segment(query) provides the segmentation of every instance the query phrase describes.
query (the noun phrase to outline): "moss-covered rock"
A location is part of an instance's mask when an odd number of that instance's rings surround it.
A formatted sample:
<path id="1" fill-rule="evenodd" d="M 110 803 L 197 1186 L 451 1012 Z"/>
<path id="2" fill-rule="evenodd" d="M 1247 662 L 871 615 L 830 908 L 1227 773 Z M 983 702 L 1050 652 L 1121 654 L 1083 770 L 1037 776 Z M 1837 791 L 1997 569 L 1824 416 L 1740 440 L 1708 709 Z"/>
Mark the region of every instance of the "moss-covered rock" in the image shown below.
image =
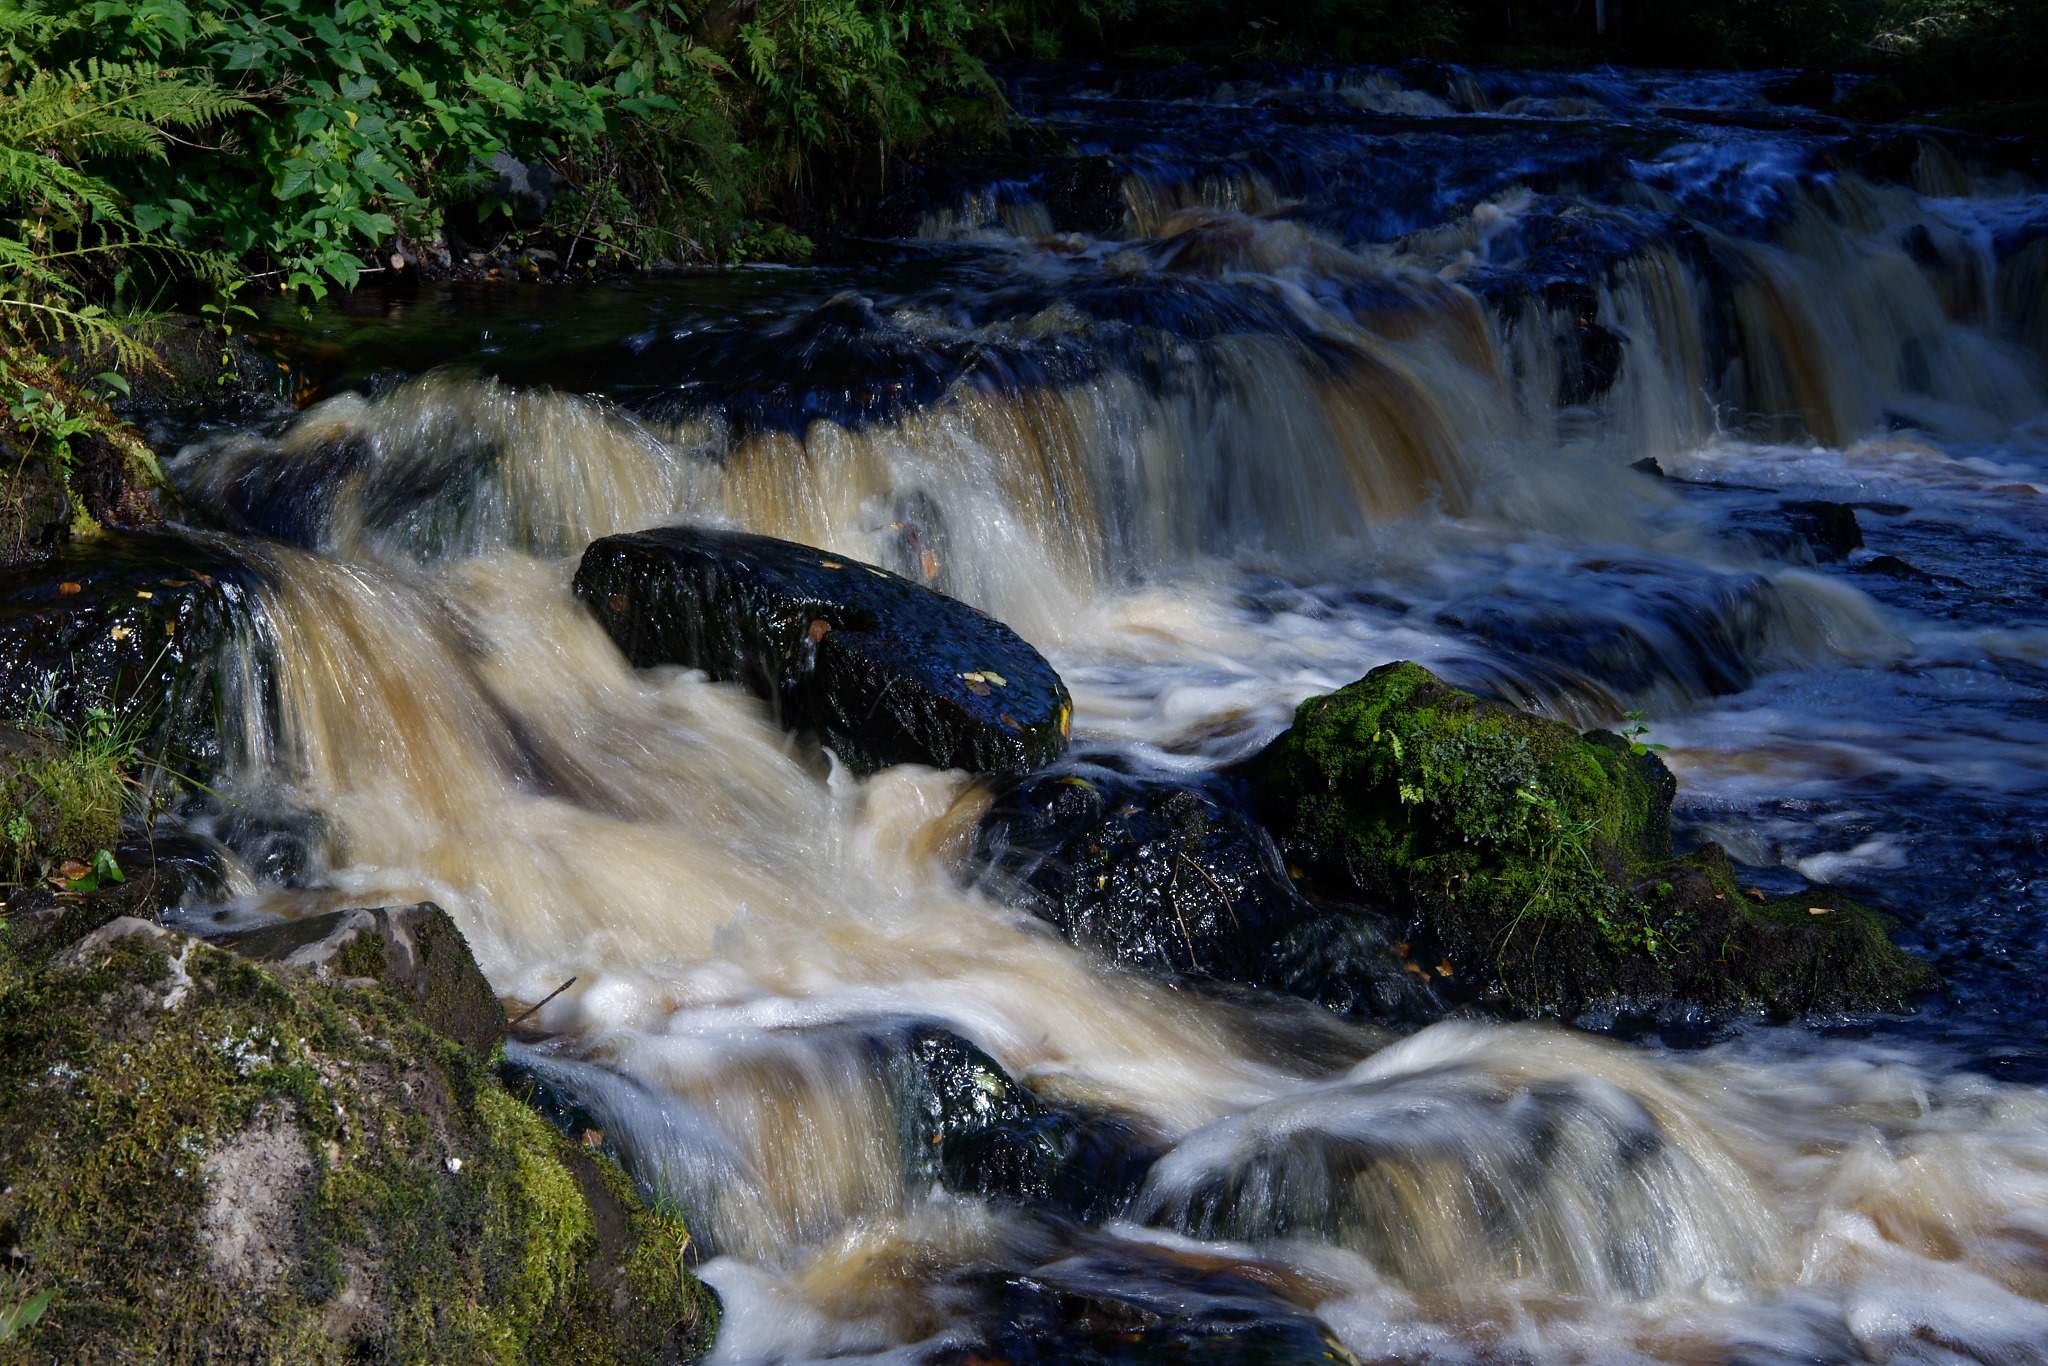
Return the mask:
<path id="1" fill-rule="evenodd" d="M 1683 859 L 1671 859 L 1669 809 L 1676 785 L 1660 760 L 1606 731 L 1586 733 L 1459 691 L 1416 664 L 1396 662 L 1333 694 L 1304 701 L 1293 726 L 1251 764 L 1259 809 L 1297 872 L 1325 893 L 1388 907 L 1411 920 L 1410 959 L 1466 994 L 1523 1012 L 1574 1015 L 1592 1007 L 1654 1009 L 1670 1003 L 1782 1011 L 1898 1007 L 1933 981 L 1927 965 L 1890 945 L 1880 916 L 1826 891 L 1766 904 L 1738 889 L 1724 853 L 1712 846 Z"/>
<path id="2" fill-rule="evenodd" d="M 412 1002 L 415 1017 L 430 1030 L 483 1047 L 505 1031 L 505 1013 L 452 919 L 434 902 L 422 902 L 415 905 L 342 910 L 221 936 L 212 942 L 253 960 L 272 962 L 330 980 L 371 979 Z"/>
<path id="3" fill-rule="evenodd" d="M 686 1360 L 704 1347 L 716 1318 L 715 1302 L 683 1265 L 689 1238 L 679 1223 L 646 1212 L 617 1168 L 570 1145 L 499 1086 L 475 1048 L 425 1029 L 408 1000 L 379 986 L 284 972 L 132 919 L 116 922 L 0 987 L 0 1297 L 55 1291 L 41 1322 L 0 1350 L 0 1361 L 526 1362 Z"/>

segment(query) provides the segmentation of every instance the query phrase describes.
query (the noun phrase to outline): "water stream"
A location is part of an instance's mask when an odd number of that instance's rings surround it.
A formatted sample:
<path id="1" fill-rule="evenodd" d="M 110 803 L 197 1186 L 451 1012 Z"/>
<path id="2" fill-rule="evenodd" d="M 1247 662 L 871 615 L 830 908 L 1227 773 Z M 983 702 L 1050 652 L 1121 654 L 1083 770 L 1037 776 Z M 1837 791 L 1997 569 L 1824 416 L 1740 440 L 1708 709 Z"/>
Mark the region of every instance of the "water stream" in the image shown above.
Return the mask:
<path id="1" fill-rule="evenodd" d="M 196 924 L 432 897 L 451 911 L 506 998 L 531 1003 L 574 975 L 514 1060 L 580 1104 L 646 1188 L 684 1206 L 726 1310 L 716 1361 L 2048 1362 L 2048 396 L 2048 194 L 2003 149 L 1863 130 L 1764 104 L 1752 77 L 1273 69 L 1229 78 L 1180 71 L 1014 72 L 1017 104 L 1076 153 L 958 168 L 897 200 L 833 262 L 536 294 L 358 297 L 299 326 L 331 394 L 277 427 L 199 433 L 170 466 L 197 523 L 228 533 L 264 583 L 232 653 L 224 804 L 190 815 L 246 860 L 233 901 L 185 908 Z M 1681 841 L 1720 840 L 1758 884 L 1839 883 L 1893 912 L 1947 984 L 1909 1018 L 1515 1024 L 1466 1017 L 1399 1029 L 1272 997 L 1164 985 L 1108 967 L 966 879 L 962 857 L 985 798 L 967 776 L 900 766 L 863 781 L 778 730 L 751 695 L 679 670 L 633 671 L 568 589 L 577 554 L 595 536 L 685 520 L 779 534 L 897 569 L 998 615 L 1047 653 L 1074 692 L 1075 753 L 1086 761 L 1198 779 L 1277 734 L 1297 703 L 1396 658 L 1584 726 L 1642 711 L 1678 777 Z M 934 1026 L 968 1041 L 1100 1138 L 1086 1192 L 1017 1201 L 948 1192 L 912 1151 L 900 1059 Z M 1853 503 L 1866 545 L 1816 555 L 1785 503 Z"/>

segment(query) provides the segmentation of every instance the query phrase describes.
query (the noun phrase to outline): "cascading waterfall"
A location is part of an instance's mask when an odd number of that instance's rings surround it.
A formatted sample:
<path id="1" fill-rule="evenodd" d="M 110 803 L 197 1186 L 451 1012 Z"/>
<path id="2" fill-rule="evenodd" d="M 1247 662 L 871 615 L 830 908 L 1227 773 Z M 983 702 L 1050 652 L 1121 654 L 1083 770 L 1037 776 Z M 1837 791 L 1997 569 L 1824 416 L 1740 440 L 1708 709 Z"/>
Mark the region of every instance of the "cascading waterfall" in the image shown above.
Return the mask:
<path id="1" fill-rule="evenodd" d="M 1654 95 L 1620 75 L 1518 91 L 1463 71 L 1431 93 L 1379 72 L 1289 86 L 1286 108 L 1336 111 L 1242 163 L 1166 139 L 1144 99 L 1086 91 L 1054 107 L 1083 153 L 1124 167 L 1086 234 L 1041 182 L 971 185 L 915 227 L 935 282 L 861 298 L 793 276 L 786 315 L 733 322 L 669 302 L 594 359 L 582 395 L 485 356 L 314 406 L 279 431 L 217 434 L 186 449 L 172 473 L 197 513 L 236 531 L 262 585 L 228 661 L 225 792 L 244 806 L 305 814 L 306 873 L 238 898 L 242 916 L 431 897 L 450 909 L 507 998 L 534 1002 L 574 975 L 513 1061 L 593 1114 L 642 1186 L 685 1205 L 728 1309 L 718 1359 L 767 1362 L 875 1352 L 952 1361 L 1042 1332 L 1105 1353 L 1104 1304 L 1219 1360 L 1338 1341 L 1359 1360 L 2037 1360 L 2048 1337 L 2048 1098 L 1950 1065 L 1976 1044 L 1753 1027 L 1701 1052 L 1634 1046 L 1556 1028 L 1450 1020 L 1404 1038 L 1276 1000 L 1190 991 L 1111 971 L 960 876 L 985 785 L 906 765 L 861 781 L 778 729 L 752 697 L 678 669 L 634 671 L 568 590 L 574 556 L 595 536 L 686 520 L 779 534 L 884 565 L 983 607 L 1044 647 L 1073 687 L 1078 747 L 1140 771 L 1201 772 L 1263 743 L 1299 700 L 1399 657 L 1588 726 L 1649 707 L 1698 824 L 1750 862 L 1836 876 L 1903 865 L 1904 833 L 1965 793 L 2048 791 L 2038 754 L 1977 752 L 1983 733 L 2025 736 L 2041 614 L 1980 622 L 1950 599 L 1874 598 L 1772 530 L 1779 496 L 1829 493 L 1895 520 L 1933 594 L 1984 545 L 2039 546 L 2045 237 L 2014 243 L 2037 191 L 1922 144 L 1909 187 L 1801 164 L 1791 141 L 1672 131 L 1659 161 L 1575 150 L 1500 161 L 1524 128 L 1645 115 Z M 904 1080 L 909 1038 L 982 1049 L 1010 1081 L 1107 1134 L 1088 1199 L 977 1196 L 933 1178 Z M 1423 190 L 1399 179 L 1441 119 L 1487 146 Z M 1249 85 L 1172 107 L 1271 136 Z"/>

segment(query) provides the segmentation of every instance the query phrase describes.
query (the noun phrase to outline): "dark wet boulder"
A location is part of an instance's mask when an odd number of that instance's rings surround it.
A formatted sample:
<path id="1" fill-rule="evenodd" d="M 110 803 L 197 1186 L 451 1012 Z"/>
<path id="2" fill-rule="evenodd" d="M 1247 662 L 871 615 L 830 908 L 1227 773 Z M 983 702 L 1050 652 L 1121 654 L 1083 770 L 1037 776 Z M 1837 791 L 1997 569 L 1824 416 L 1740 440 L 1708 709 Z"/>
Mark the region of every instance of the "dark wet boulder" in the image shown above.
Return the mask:
<path id="1" fill-rule="evenodd" d="M 1830 501 L 1788 501 L 1781 504 L 1789 529 L 1810 546 L 1815 559 L 1823 564 L 1846 559 L 1853 551 L 1865 545 L 1853 506 Z"/>
<path id="2" fill-rule="evenodd" d="M 1081 1219 L 1098 1219 L 1117 1212 L 1135 1192 L 1162 1149 L 1160 1141 L 1116 1116 L 1084 1114 L 1040 1100 L 980 1048 L 941 1026 L 923 1022 L 883 1040 L 910 1178 L 978 1198 L 1053 1205 Z"/>
<path id="3" fill-rule="evenodd" d="M 977 828 L 975 849 L 985 879 L 1060 929 L 1064 936 L 1128 965 L 1158 975 L 1249 980 L 1255 964 L 1286 929 L 1312 913 L 1289 883 L 1269 836 L 1224 793 L 1091 769 L 1026 777 L 1001 791 Z"/>
<path id="4" fill-rule="evenodd" d="M 1587 1010 L 1660 1011 L 1671 1006 L 1779 1011 L 1896 1008 L 1933 983 L 1928 966 L 1889 943 L 1881 917 L 1824 889 L 1770 901 L 1743 892 L 1718 846 L 1672 859 L 1668 815 L 1676 784 L 1657 757 L 1608 732 L 1587 733 L 1461 692 L 1412 662 L 1384 666 L 1337 693 L 1303 702 L 1293 726 L 1248 766 L 1260 813 L 1291 862 L 1326 896 L 1390 906 L 1409 923 L 1408 953 L 1464 997 L 1521 1013 L 1575 1016 Z"/>
<path id="5" fill-rule="evenodd" d="M 1936 577 L 1893 555 L 1881 553 L 1852 567 L 1852 573 L 1888 577 L 1924 585 L 1934 585 L 1940 582 Z"/>
<path id="6" fill-rule="evenodd" d="M 56 725 L 76 733 L 94 727 L 118 727 L 144 757 L 197 777 L 218 762 L 218 656 L 257 577 L 242 561 L 215 543 L 159 533 L 129 533 L 70 544 L 53 560 L 0 573 L 0 714 L 44 732 Z"/>
<path id="7" fill-rule="evenodd" d="M 1248 811 L 1241 783 L 1217 778 L 1198 785 L 1134 777 L 1093 766 L 1032 775 L 1004 785 L 976 828 L 974 860 L 980 885 L 998 898 L 1023 907 L 1057 927 L 1065 938 L 1139 971 L 1168 980 L 1203 980 L 1269 988 L 1377 1019 L 1420 1019 L 1442 1013 L 1423 978 L 1405 970 L 1386 925 L 1353 906 L 1334 911 L 1297 890 L 1271 838 Z"/>
<path id="8" fill-rule="evenodd" d="M 585 550 L 574 587 L 635 666 L 681 665 L 744 684 L 772 702 L 784 727 L 815 735 L 858 773 L 905 761 L 986 772 L 1019 772 L 1050 763 L 1067 744 L 1071 704 L 1066 688 L 1042 656 L 1007 627 L 978 610 L 874 566 L 802 545 L 745 533 L 676 527 L 602 538 Z"/>
<path id="9" fill-rule="evenodd" d="M 1107 237 L 1121 226 L 1126 210 L 1123 194 L 1125 174 L 1108 156 L 1096 155 L 1064 159 L 1047 170 L 1044 177 L 1044 202 L 1055 230 Z"/>

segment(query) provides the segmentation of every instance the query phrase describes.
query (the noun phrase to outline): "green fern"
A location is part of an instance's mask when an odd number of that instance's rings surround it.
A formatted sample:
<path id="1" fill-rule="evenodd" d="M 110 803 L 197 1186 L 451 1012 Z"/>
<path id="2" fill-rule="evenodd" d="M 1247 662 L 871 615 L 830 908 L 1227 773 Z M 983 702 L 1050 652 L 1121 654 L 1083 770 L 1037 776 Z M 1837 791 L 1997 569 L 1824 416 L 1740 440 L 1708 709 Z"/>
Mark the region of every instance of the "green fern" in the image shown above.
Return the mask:
<path id="1" fill-rule="evenodd" d="M 246 106 L 205 77 L 133 64 L 91 60 L 60 70 L 38 70 L 19 56 L 24 44 L 47 41 L 64 26 L 58 21 L 10 9 L 0 12 L 0 260 L 0 398 L 17 433 L 49 455 L 58 471 L 68 477 L 72 436 L 117 426 L 103 405 L 68 381 L 47 353 L 64 346 L 130 371 L 156 368 L 156 356 L 136 332 L 149 319 L 135 312 L 117 316 L 102 300 L 121 295 L 140 256 L 203 276 L 223 274 L 223 262 L 140 231 L 121 197 L 89 167 L 118 159 L 163 158 L 180 133 L 204 128 Z"/>

